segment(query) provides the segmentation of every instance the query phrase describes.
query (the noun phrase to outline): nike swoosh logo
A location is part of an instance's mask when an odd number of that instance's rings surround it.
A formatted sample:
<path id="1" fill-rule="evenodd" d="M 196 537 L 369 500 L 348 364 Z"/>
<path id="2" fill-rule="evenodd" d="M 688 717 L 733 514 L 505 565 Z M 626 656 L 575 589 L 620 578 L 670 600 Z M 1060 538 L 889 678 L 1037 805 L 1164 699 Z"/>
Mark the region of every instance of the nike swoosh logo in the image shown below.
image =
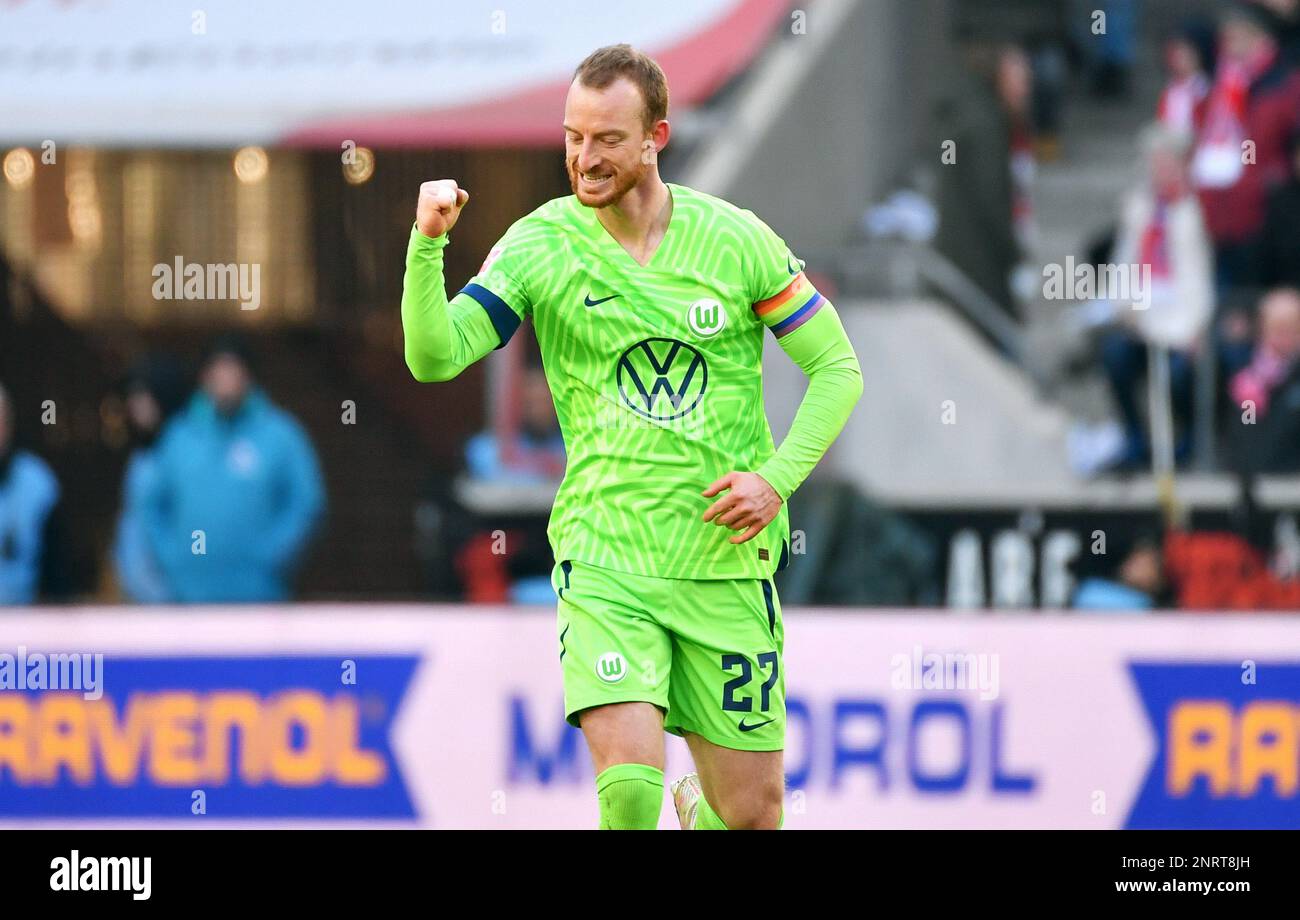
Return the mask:
<path id="1" fill-rule="evenodd" d="M 747 732 L 752 731 L 765 725 L 774 722 L 774 719 L 769 719 L 763 722 L 752 724 L 747 724 L 743 718 L 739 724 L 739 729 L 743 732 Z"/>
<path id="2" fill-rule="evenodd" d="M 616 294 L 593 301 L 588 293 L 584 298 L 585 307 L 586 306 L 590 308 L 621 296 L 622 295 Z"/>

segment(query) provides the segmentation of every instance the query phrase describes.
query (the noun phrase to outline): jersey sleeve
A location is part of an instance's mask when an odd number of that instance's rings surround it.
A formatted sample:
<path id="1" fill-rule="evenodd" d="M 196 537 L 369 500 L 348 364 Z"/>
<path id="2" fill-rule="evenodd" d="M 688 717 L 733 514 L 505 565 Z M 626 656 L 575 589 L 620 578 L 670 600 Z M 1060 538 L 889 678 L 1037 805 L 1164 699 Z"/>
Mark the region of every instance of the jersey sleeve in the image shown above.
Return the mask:
<path id="1" fill-rule="evenodd" d="M 401 315 L 406 363 L 415 379 L 426 382 L 450 380 L 491 351 L 500 341 L 489 317 L 475 300 L 457 295 L 455 303 L 449 303 L 446 296 L 443 268 L 443 251 L 448 244 L 448 235 L 430 239 L 413 226 L 408 247 L 401 305 Z"/>
<path id="2" fill-rule="evenodd" d="M 754 216 L 752 223 L 754 231 L 747 274 L 750 287 L 748 295 L 757 319 L 779 340 L 806 324 L 827 305 L 827 301 L 815 288 L 803 273 L 803 266 L 779 236 L 761 220 Z"/>
<path id="3" fill-rule="evenodd" d="M 832 304 L 813 286 L 803 273 L 803 266 L 777 234 L 755 216 L 753 220 L 756 238 L 752 246 L 752 261 L 748 272 L 755 315 L 774 335 L 785 352 L 809 378 L 809 385 L 787 436 L 775 453 L 757 471 L 785 501 L 800 486 L 844 427 L 863 390 L 861 370 L 853 347 Z"/>
<path id="4" fill-rule="evenodd" d="M 408 251 L 402 303 L 402 315 L 407 363 L 416 379 L 426 382 L 449 380 L 493 350 L 506 344 L 532 308 L 536 265 L 549 261 L 544 258 L 545 235 L 526 218 L 516 222 L 491 250 L 474 278 L 448 301 L 446 295 L 443 268 L 443 251 L 449 242 L 449 234 L 430 239 L 413 226 Z"/>
<path id="5" fill-rule="evenodd" d="M 499 338 L 498 348 L 504 346 L 532 310 L 534 301 L 533 288 L 547 253 L 543 252 L 544 241 L 537 229 L 526 218 L 515 223 L 489 252 L 478 272 L 453 299 L 453 304 L 460 299 L 472 300 L 486 312 Z"/>

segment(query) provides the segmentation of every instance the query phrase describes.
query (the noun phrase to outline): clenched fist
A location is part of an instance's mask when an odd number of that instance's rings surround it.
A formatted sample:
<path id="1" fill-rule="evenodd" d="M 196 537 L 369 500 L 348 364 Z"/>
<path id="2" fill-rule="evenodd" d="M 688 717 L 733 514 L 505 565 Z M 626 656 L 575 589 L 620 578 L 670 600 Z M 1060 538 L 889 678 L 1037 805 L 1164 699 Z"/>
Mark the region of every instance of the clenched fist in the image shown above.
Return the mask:
<path id="1" fill-rule="evenodd" d="M 458 186 L 456 181 L 450 178 L 423 182 L 420 188 L 416 220 L 417 226 L 421 233 L 432 238 L 439 237 L 450 231 L 457 221 L 461 211 L 469 199 L 469 193 Z"/>

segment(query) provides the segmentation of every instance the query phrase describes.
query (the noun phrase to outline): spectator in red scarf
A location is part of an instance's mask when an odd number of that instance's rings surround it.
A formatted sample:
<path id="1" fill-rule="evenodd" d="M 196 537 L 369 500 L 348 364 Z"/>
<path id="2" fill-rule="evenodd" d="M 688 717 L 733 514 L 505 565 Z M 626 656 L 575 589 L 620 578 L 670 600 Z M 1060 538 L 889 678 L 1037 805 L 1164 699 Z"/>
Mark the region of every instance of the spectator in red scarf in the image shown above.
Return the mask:
<path id="1" fill-rule="evenodd" d="M 1232 7 L 1221 21 L 1219 59 L 1193 161 L 1193 176 L 1199 189 L 1209 230 L 1215 245 L 1218 276 L 1221 286 L 1258 284 L 1256 248 L 1264 221 L 1268 188 L 1287 179 L 1287 145 L 1300 117 L 1300 75 L 1281 55 L 1273 31 L 1277 21 L 1272 14 L 1255 4 L 1241 3 Z"/>
<path id="2" fill-rule="evenodd" d="M 1010 130 L 1010 168 L 1012 180 L 1012 214 L 1013 228 L 1022 253 L 1030 253 L 1035 249 L 1036 231 L 1032 192 L 1037 170 L 1032 107 L 1034 80 L 1030 58 L 1022 48 L 1010 46 L 1003 49 L 998 60 L 996 75 L 997 93 L 1007 118 Z"/>
<path id="3" fill-rule="evenodd" d="M 1187 23 L 1165 41 L 1164 58 L 1167 80 L 1158 105 L 1157 120 L 1163 127 L 1174 132 L 1194 137 L 1202 125 L 1211 84 L 1210 77 L 1214 70 L 1214 34 L 1212 26 L 1195 21 Z"/>
<path id="4" fill-rule="evenodd" d="M 1149 446 L 1141 409 L 1146 390 L 1141 384 L 1147 370 L 1149 345 L 1169 349 L 1172 407 L 1181 432 L 1176 444 L 1175 459 L 1186 459 L 1191 443 L 1193 352 L 1213 310 L 1212 252 L 1198 201 L 1187 172 L 1188 137 L 1157 126 L 1145 133 L 1144 144 L 1148 169 L 1147 179 L 1125 197 L 1111 264 L 1116 267 L 1141 266 L 1148 283 L 1147 297 L 1143 302 L 1118 303 L 1117 322 L 1101 340 L 1101 356 L 1125 432 L 1125 448 L 1114 464 L 1117 470 L 1134 470 L 1149 462 Z"/>

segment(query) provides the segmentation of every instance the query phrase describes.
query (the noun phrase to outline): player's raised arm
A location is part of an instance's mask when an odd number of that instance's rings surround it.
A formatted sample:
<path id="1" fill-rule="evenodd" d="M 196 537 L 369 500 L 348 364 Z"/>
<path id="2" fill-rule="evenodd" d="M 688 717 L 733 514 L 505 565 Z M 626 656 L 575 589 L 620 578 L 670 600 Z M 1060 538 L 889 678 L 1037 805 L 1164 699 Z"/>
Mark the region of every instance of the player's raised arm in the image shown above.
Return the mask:
<path id="1" fill-rule="evenodd" d="M 499 345 L 501 338 L 491 316 L 471 297 L 458 295 L 449 303 L 445 290 L 443 272 L 443 251 L 449 241 L 449 235 L 470 195 L 453 180 L 436 180 L 421 184 L 416 220 L 408 247 L 401 309 L 407 365 L 416 379 L 422 382 L 447 381 Z"/>

